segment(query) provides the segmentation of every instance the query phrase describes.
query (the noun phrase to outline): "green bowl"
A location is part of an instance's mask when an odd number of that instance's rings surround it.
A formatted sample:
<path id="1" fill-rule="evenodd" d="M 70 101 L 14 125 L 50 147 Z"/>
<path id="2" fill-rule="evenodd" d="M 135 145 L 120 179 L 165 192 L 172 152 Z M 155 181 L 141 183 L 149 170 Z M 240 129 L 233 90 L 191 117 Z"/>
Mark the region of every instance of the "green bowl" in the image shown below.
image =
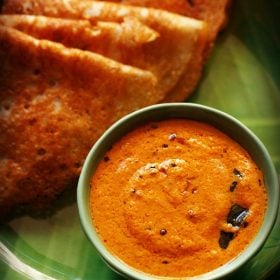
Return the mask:
<path id="1" fill-rule="evenodd" d="M 264 174 L 264 179 L 268 195 L 268 205 L 263 223 L 256 237 L 246 249 L 233 260 L 218 268 L 210 272 L 194 277 L 187 277 L 184 279 L 219 279 L 224 278 L 238 269 L 252 258 L 262 247 L 269 235 L 275 222 L 279 204 L 279 186 L 276 171 L 268 152 L 260 140 L 245 126 L 240 122 L 228 114 L 212 108 L 196 104 L 188 103 L 166 103 L 147 107 L 129 114 L 121 119 L 109 128 L 95 144 L 90 151 L 86 159 L 82 169 L 78 184 L 77 200 L 79 213 L 82 226 L 88 238 L 104 260 L 111 269 L 125 277 L 131 279 L 151 280 L 156 279 L 176 279 L 176 277 L 163 277 L 146 274 L 127 265 L 117 257 L 111 254 L 99 237 L 91 220 L 89 200 L 90 188 L 90 181 L 99 162 L 110 147 L 119 139 L 130 131 L 142 124 L 152 121 L 156 121 L 173 118 L 182 118 L 200 121 L 211 124 L 229 136 L 241 145 L 250 154 L 252 158 Z"/>

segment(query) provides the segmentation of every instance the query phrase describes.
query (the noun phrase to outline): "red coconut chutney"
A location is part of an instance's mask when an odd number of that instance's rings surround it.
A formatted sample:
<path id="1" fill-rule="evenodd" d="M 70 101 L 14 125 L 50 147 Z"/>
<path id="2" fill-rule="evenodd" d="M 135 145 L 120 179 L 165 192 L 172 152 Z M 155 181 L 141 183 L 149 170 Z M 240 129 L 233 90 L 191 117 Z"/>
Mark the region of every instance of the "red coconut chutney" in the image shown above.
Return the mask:
<path id="1" fill-rule="evenodd" d="M 189 120 L 173 119 L 143 125 L 129 133 L 112 146 L 99 164 L 92 178 L 90 200 L 92 219 L 97 231 L 108 250 L 129 265 L 139 270 L 153 275 L 178 277 L 198 275 L 213 270 L 233 259 L 245 249 L 259 230 L 263 220 L 267 202 L 267 196 L 262 173 L 245 150 L 233 140 L 217 129 L 205 123 Z"/>

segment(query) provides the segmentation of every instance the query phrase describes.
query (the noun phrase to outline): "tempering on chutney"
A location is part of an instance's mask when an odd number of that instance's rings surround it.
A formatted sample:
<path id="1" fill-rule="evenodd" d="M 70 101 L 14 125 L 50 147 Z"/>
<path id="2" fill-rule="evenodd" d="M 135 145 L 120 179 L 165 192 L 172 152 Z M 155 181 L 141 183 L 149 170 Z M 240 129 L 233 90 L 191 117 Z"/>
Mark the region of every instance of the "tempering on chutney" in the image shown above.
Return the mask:
<path id="1" fill-rule="evenodd" d="M 92 179 L 90 200 L 92 219 L 98 233 L 110 251 L 132 267 L 154 275 L 179 277 L 199 275 L 219 267 L 234 258 L 244 250 L 252 240 L 260 228 L 266 207 L 267 196 L 262 173 L 245 150 L 231 138 L 212 126 L 197 121 L 178 119 L 171 119 L 141 126 L 126 135 L 116 143 L 107 153 L 99 165 Z"/>

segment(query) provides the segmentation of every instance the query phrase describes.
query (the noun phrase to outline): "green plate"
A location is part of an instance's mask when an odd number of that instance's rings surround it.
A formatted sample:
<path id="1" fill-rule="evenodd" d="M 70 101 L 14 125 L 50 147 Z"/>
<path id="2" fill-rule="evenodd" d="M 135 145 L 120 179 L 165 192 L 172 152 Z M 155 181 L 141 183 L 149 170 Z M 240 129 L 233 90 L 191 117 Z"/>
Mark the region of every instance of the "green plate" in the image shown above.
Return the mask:
<path id="1" fill-rule="evenodd" d="M 279 21 L 280 1 L 275 0 L 240 0 L 234 2 L 230 23 L 225 32 L 221 34 L 205 70 L 204 75 L 196 92 L 189 101 L 211 106 L 222 110 L 234 116 L 253 130 L 266 146 L 270 153 L 279 175 L 280 173 L 280 27 Z M 57 213 L 45 219 L 38 219 L 27 217 L 16 218 L 0 228 L 0 279 L 6 280 L 29 279 L 84 279 L 109 280 L 122 279 L 105 265 L 83 233 L 80 224 L 75 199 L 75 193 L 67 193 L 61 201 L 61 205 L 57 205 Z M 253 260 L 233 275 L 232 279 L 264 279 L 280 266 L 280 209 L 277 222 L 266 244 Z"/>

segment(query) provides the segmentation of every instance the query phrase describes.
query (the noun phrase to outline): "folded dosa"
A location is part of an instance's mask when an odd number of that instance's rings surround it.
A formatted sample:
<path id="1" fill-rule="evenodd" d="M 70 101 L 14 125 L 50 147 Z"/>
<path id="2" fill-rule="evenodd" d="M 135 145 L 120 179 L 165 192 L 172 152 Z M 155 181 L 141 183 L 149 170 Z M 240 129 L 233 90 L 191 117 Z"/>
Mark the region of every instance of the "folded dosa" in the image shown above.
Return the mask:
<path id="1" fill-rule="evenodd" d="M 11 207 L 21 204 L 30 204 L 37 206 L 52 199 L 67 187 L 74 186 L 84 159 L 94 141 L 103 133 L 106 128 L 123 115 L 144 106 L 157 103 L 155 91 L 156 79 L 150 72 L 124 65 L 94 53 L 67 48 L 60 44 L 45 40 L 38 40 L 17 30 L 0 25 L 0 176 L 1 180 L 0 193 L 0 214 Z"/>
<path id="2" fill-rule="evenodd" d="M 150 42 L 156 39 L 159 35 L 158 33 L 135 19 L 131 18 L 127 18 L 123 23 L 103 22 L 97 22 L 93 24 L 87 20 L 78 20 L 30 15 L 0 15 L 0 24 L 17 29 L 38 39 L 44 39 L 61 43 L 66 46 L 93 51 L 99 53 L 107 53 L 109 48 L 116 52 L 123 48 L 139 47 L 143 44 Z"/>
<path id="3" fill-rule="evenodd" d="M 228 10 L 231 0 L 173 0 L 163 0 L 159 1 L 155 0 L 107 0 L 110 2 L 147 7 L 161 9 L 180 14 L 189 17 L 198 19 L 207 22 L 209 29 L 209 36 L 212 42 L 217 35 L 218 31 L 222 29 L 227 21 L 228 15 Z"/>
<path id="4" fill-rule="evenodd" d="M 180 101 L 187 97 L 189 93 L 193 92 L 200 78 L 204 63 L 209 56 L 214 45 L 214 43 L 220 30 L 223 29 L 227 22 L 228 18 L 228 10 L 232 0 L 163 0 L 159 1 L 153 0 L 109 0 L 117 3 L 156 8 L 165 10 L 201 20 L 207 23 L 208 31 L 207 42 L 203 41 L 199 44 L 197 44 L 197 49 L 193 52 L 191 60 L 185 72 L 176 86 L 165 99 L 166 102 L 173 101 Z"/>
<path id="5" fill-rule="evenodd" d="M 138 21 L 159 34 L 159 36 L 140 46 L 128 49 L 119 45 L 115 49 L 120 51 L 100 52 L 104 55 L 120 61 L 126 64 L 150 71 L 157 77 L 159 90 L 162 100 L 183 100 L 189 95 L 199 79 L 204 60 L 205 47 L 208 41 L 208 34 L 204 26 L 203 22 L 158 9 L 151 9 L 139 7 L 122 5 L 108 2 L 68 0 L 67 1 L 51 0 L 7 0 L 4 2 L 3 13 L 8 14 L 14 13 L 40 15 L 52 17 L 59 17 L 75 19 L 86 19 L 90 21 L 94 24 L 99 21 L 113 23 L 130 24 L 132 30 L 137 27 L 134 23 Z M 174 95 L 173 89 L 182 78 L 183 73 L 187 84 L 186 90 L 180 92 L 180 96 L 173 98 L 168 97 Z M 193 69 L 197 72 L 195 76 L 192 74 Z M 189 67 L 192 61 L 192 69 Z M 188 79 L 189 76 L 194 78 Z"/>

